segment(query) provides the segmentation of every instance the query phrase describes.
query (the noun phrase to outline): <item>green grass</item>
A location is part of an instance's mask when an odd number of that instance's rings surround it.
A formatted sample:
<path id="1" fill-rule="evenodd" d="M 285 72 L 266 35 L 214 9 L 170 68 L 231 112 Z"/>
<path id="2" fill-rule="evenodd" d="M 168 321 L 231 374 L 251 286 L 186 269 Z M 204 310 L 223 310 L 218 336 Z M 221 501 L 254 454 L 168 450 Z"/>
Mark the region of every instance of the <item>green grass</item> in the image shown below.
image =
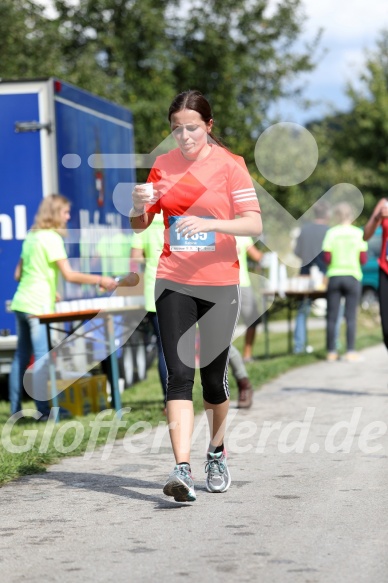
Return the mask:
<path id="1" fill-rule="evenodd" d="M 56 424 L 41 424 L 31 420 L 20 420 L 12 429 L 8 438 L 6 422 L 9 418 L 9 403 L 0 401 L 0 431 L 2 435 L 0 445 L 0 485 L 22 476 L 44 471 L 47 466 L 66 456 L 73 455 L 81 455 L 86 451 L 93 428 L 91 424 L 96 420 L 96 414 L 73 418 L 79 425 L 80 438 L 77 447 L 72 451 L 59 452 L 56 443 L 63 444 L 64 448 L 69 448 L 74 442 L 76 434 L 75 428 L 68 425 L 69 421 L 61 421 Z M 259 389 L 264 384 L 290 369 L 320 361 L 325 360 L 325 329 L 309 331 L 309 343 L 315 348 L 313 353 L 298 356 L 287 354 L 287 335 L 283 333 L 270 333 L 270 357 L 266 359 L 262 358 L 265 352 L 264 337 L 259 326 L 254 353 L 258 360 L 246 366 L 254 388 Z M 162 392 L 159 381 L 156 365 L 153 365 L 144 381 L 124 391 L 122 395 L 122 407 L 130 408 L 130 412 L 123 414 L 122 421 L 126 426 L 117 428 L 116 438 L 123 438 L 129 427 L 138 421 L 147 422 L 153 427 L 164 421 Z M 357 334 L 357 350 L 382 342 L 379 324 L 373 314 L 360 313 Z M 202 397 L 198 374 L 197 373 L 194 388 L 194 407 L 196 414 L 202 410 Z M 95 444 L 102 446 L 107 443 L 110 429 L 101 427 Z M 26 445 L 28 451 L 17 453 L 9 451 L 8 439 L 16 446 Z M 236 400 L 237 392 L 235 380 L 230 373 L 231 398 Z M 26 401 L 23 405 L 25 409 L 34 409 L 34 403 Z M 111 410 L 104 419 L 113 419 L 115 412 Z M 242 338 L 235 341 L 237 348 L 242 349 Z M 344 346 L 344 325 L 341 332 L 341 342 Z M 28 447 L 28 438 L 34 441 L 33 447 Z"/>

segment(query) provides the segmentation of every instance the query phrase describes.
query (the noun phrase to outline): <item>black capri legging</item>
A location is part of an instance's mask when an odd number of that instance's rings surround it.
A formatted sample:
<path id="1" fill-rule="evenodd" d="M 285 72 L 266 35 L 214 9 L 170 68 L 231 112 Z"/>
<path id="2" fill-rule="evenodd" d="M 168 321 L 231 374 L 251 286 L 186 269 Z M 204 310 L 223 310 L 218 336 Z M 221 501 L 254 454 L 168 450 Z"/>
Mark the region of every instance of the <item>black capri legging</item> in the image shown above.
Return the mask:
<path id="1" fill-rule="evenodd" d="M 197 321 L 200 334 L 200 372 L 204 399 L 211 404 L 221 404 L 229 398 L 228 375 L 227 377 L 230 345 L 240 310 L 240 290 L 238 285 L 216 286 L 197 286 L 180 284 L 164 279 L 157 279 L 155 289 L 156 308 L 160 329 L 161 339 L 168 373 L 167 384 L 167 400 L 192 400 L 192 393 L 195 371 L 195 346 Z"/>

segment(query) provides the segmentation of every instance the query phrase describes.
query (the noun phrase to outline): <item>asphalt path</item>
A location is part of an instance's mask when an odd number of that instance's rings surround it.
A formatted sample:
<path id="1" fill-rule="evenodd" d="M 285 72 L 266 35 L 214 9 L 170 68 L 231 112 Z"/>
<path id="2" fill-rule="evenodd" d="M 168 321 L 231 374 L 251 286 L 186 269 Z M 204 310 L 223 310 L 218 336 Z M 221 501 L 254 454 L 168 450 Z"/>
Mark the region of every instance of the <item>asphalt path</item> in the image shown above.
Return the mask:
<path id="1" fill-rule="evenodd" d="M 203 415 L 197 417 L 193 441 L 192 468 L 196 480 L 197 502 L 188 504 L 177 503 L 163 495 L 162 486 L 174 464 L 165 425 L 90 452 L 85 456 L 66 459 L 48 468 L 46 473 L 24 477 L 0 489 L 0 578 L 2 583 L 39 582 L 157 582 L 201 581 L 287 583 L 378 583 L 387 581 L 388 563 L 388 418 L 388 356 L 384 347 L 380 345 L 363 351 L 364 362 L 323 362 L 292 370 L 257 390 L 251 410 L 238 410 L 233 402 L 228 419 L 227 444 L 232 483 L 228 493 L 210 495 L 204 487 L 204 460 L 208 437 Z"/>

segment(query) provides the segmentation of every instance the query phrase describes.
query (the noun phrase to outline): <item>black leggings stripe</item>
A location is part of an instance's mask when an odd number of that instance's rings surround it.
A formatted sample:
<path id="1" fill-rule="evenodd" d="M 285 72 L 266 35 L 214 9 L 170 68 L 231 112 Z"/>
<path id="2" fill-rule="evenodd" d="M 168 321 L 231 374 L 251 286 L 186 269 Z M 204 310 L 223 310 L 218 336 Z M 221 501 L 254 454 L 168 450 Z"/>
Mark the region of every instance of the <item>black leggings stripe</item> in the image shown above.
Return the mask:
<path id="1" fill-rule="evenodd" d="M 241 289 L 239 285 L 235 287 L 237 287 L 238 301 L 238 309 L 235 321 L 234 327 L 229 345 L 227 359 L 225 364 L 224 379 L 225 393 L 228 399 L 230 397 L 230 393 L 228 379 L 228 367 L 230 355 L 231 343 L 233 337 L 235 332 L 236 327 L 240 317 L 241 309 Z"/>
<path id="2" fill-rule="evenodd" d="M 239 286 L 193 286 L 181 285 L 171 281 L 158 279 L 155 288 L 156 306 L 164 354 L 168 371 L 167 390 L 167 400 L 192 400 L 192 393 L 195 371 L 196 326 L 198 322 L 200 341 L 200 372 L 204 399 L 211 404 L 220 404 L 229 398 L 229 390 L 227 373 L 230 345 L 236 325 L 240 306 Z"/>

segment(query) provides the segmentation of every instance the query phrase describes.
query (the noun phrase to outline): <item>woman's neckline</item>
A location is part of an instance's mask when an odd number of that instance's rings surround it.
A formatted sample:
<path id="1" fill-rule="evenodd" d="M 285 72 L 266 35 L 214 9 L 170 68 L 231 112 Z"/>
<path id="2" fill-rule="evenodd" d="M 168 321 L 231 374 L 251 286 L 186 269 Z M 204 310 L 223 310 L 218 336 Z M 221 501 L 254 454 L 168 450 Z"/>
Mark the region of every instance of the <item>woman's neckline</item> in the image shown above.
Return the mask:
<path id="1" fill-rule="evenodd" d="M 181 155 L 182 159 L 186 162 L 190 164 L 196 163 L 200 163 L 208 159 L 212 154 L 215 150 L 215 148 L 212 144 L 208 144 L 210 147 L 209 151 L 204 157 L 193 159 L 192 160 L 185 157 L 179 147 L 177 149 Z"/>

